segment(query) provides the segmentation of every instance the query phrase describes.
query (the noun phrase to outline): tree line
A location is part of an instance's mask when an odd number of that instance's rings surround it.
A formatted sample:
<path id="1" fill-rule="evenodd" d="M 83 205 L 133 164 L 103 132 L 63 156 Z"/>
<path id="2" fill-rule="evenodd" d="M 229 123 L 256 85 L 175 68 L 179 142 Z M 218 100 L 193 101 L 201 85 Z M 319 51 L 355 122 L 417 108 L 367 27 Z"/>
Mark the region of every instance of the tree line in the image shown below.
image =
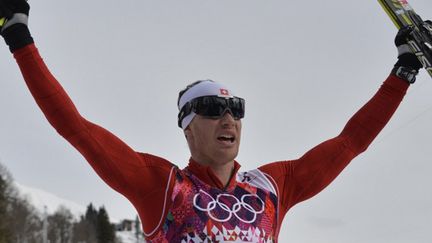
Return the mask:
<path id="1" fill-rule="evenodd" d="M 37 211 L 26 199 L 21 197 L 18 191 L 13 184 L 13 178 L 6 168 L 0 162 L 0 243 L 122 243 L 116 237 L 114 224 L 110 223 L 108 213 L 104 207 L 95 208 L 92 204 L 89 204 L 85 214 L 78 219 L 75 219 L 70 210 L 64 207 L 59 207 L 53 214 L 49 214 Z"/>

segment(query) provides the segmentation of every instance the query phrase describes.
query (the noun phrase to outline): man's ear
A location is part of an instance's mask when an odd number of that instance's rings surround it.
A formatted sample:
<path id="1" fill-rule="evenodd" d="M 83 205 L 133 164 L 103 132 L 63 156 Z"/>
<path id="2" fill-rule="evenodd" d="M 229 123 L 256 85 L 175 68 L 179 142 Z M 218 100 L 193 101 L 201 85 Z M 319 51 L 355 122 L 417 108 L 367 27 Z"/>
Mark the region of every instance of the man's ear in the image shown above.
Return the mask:
<path id="1" fill-rule="evenodd" d="M 187 140 L 187 138 L 192 136 L 192 132 L 189 126 L 184 130 L 185 139 L 186 138 Z"/>

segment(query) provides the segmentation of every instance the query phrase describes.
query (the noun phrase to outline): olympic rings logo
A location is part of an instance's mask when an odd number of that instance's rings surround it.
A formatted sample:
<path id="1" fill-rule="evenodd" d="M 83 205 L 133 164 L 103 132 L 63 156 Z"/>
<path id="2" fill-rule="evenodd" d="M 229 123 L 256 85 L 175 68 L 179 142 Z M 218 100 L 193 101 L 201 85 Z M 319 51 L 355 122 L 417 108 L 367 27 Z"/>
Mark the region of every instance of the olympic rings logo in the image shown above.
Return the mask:
<path id="1" fill-rule="evenodd" d="M 236 218 L 244 223 L 251 223 L 255 221 L 258 215 L 264 212 L 265 206 L 264 201 L 255 194 L 246 194 L 241 196 L 240 200 L 233 195 L 224 193 L 217 195 L 216 199 L 206 192 L 201 190 L 193 197 L 193 204 L 195 208 L 203 212 L 207 212 L 208 216 L 212 219 L 218 222 L 227 222 L 232 218 L 233 214 Z M 246 209 L 248 215 L 252 214 L 254 216 L 250 219 L 246 218 L 240 214 L 241 210 L 243 213 Z M 250 200 L 253 204 L 257 204 L 259 205 L 254 207 L 249 203 L 246 202 Z M 199 205 L 201 201 L 205 205 Z"/>

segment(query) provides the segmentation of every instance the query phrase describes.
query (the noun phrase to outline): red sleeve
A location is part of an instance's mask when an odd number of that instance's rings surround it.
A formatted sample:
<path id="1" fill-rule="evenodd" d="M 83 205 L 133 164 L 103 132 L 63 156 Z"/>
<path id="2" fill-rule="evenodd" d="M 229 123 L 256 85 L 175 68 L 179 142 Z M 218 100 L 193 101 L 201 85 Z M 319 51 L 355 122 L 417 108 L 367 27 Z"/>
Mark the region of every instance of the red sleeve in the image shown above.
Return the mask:
<path id="1" fill-rule="evenodd" d="M 394 76 L 390 76 L 384 83 L 372 99 L 363 106 L 349 121 L 341 133 L 336 137 L 326 141 L 313 148 L 300 158 L 296 160 L 277 162 L 265 165 L 259 168 L 273 178 L 278 188 L 281 208 L 279 217 L 281 221 L 288 210 L 297 203 L 310 198 L 318 193 L 331 183 L 348 164 L 356 156 L 367 149 L 367 148 L 393 115 L 404 96 L 408 87 L 408 83 Z"/>
<path id="2" fill-rule="evenodd" d="M 172 185 L 172 182 L 167 182 L 174 167 L 171 163 L 163 159 L 147 154 L 140 154 L 136 152 L 114 135 L 103 128 L 88 121 L 80 115 L 76 108 L 64 90 L 45 65 L 35 46 L 32 44 L 13 52 L 28 87 L 35 100 L 52 126 L 84 156 L 99 176 L 112 188 L 125 196 L 134 204 L 140 215 L 146 231 L 151 231 L 158 223 L 163 211 L 163 207 L 168 191 L 168 185 Z M 144 208 L 152 210 L 143 211 Z"/>

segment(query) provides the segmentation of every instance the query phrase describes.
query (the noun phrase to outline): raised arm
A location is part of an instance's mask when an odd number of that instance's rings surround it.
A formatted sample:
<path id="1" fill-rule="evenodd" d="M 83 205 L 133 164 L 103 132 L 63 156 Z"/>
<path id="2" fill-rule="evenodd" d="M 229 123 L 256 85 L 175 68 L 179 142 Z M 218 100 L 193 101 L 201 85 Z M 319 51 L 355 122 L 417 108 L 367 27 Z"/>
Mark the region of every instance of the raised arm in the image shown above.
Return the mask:
<path id="1" fill-rule="evenodd" d="M 408 86 L 408 83 L 392 75 L 385 82 L 378 91 L 369 102 L 362 107 L 349 121 L 341 133 L 337 136 L 318 145 L 296 160 L 271 163 L 260 168 L 274 179 L 280 191 L 281 205 L 284 212 L 297 203 L 307 199 L 315 195 L 331 183 L 348 164 L 351 160 L 366 149 L 382 129 L 389 120 L 402 100 Z"/>
<path id="2" fill-rule="evenodd" d="M 415 76 L 421 66 L 413 54 L 404 52 L 405 48 L 397 48 L 400 50 L 399 59 L 391 73 L 378 91 L 348 122 L 342 131 L 339 135 L 318 145 L 296 160 L 271 163 L 260 168 L 264 172 L 268 174 L 275 182 L 279 191 L 281 207 L 280 215 L 282 220 L 284 214 L 288 211 L 290 207 L 317 194 L 333 181 L 348 164 L 355 157 L 367 149 L 367 148 L 391 118 L 402 100 L 410 83 L 415 82 Z M 396 44 L 398 47 L 405 44 L 406 40 L 406 32 L 401 31 L 396 38 Z"/>
<path id="3" fill-rule="evenodd" d="M 14 3 L 11 10 L 15 12 L 8 16 L 9 20 L 1 29 L 1 34 L 5 39 L 19 66 L 28 87 L 38 105 L 52 126 L 83 155 L 101 178 L 114 189 L 129 198 L 135 205 L 144 203 L 144 199 L 151 194 L 152 198 L 164 198 L 169 176 L 172 171 L 173 165 L 167 161 L 152 155 L 137 153 L 118 138 L 106 130 L 88 121 L 81 116 L 69 97 L 59 83 L 47 68 L 34 44 L 27 25 L 27 18 L 29 10 L 28 4 L 23 0 L 10 0 Z M 4 2 L 1 2 L 0 9 L 4 10 Z"/>

